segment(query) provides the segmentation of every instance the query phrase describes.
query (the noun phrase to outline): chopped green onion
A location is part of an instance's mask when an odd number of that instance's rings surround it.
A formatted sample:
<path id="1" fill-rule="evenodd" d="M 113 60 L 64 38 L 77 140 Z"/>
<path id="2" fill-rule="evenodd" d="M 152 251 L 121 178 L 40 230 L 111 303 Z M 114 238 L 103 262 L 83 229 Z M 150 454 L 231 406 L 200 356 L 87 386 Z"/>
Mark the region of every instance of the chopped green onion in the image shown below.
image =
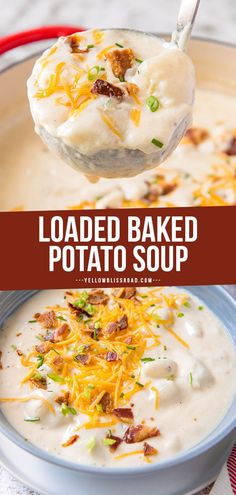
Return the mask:
<path id="1" fill-rule="evenodd" d="M 193 376 L 191 371 L 189 374 L 189 381 L 191 387 L 193 383 Z"/>
<path id="2" fill-rule="evenodd" d="M 164 145 L 162 142 L 155 138 L 153 138 L 151 142 L 156 146 L 160 148 L 162 148 Z"/>
<path id="3" fill-rule="evenodd" d="M 124 398 L 124 394 L 123 391 L 120 395 L 120 398 L 123 399 Z"/>
<path id="4" fill-rule="evenodd" d="M 53 373 L 50 373 L 47 375 L 48 377 L 49 378 L 55 382 L 64 383 L 64 378 L 63 378 L 58 375 Z"/>
<path id="5" fill-rule="evenodd" d="M 187 300 L 185 303 L 184 301 L 184 306 L 188 308 L 192 307 L 191 306 L 189 302 Z"/>
<path id="6" fill-rule="evenodd" d="M 204 308 L 204 306 L 199 306 L 198 309 L 200 311 L 202 311 Z"/>
<path id="7" fill-rule="evenodd" d="M 136 347 L 131 345 L 127 345 L 126 348 L 132 350 L 136 350 Z"/>
<path id="8" fill-rule="evenodd" d="M 115 45 L 121 48 L 125 48 L 123 47 L 125 46 L 119 43 L 115 43 Z"/>
<path id="9" fill-rule="evenodd" d="M 84 307 L 88 299 L 89 295 L 87 291 L 83 291 L 80 295 L 80 296 L 76 301 L 75 300 L 73 304 L 75 307 L 79 307 L 81 309 Z"/>
<path id="10" fill-rule="evenodd" d="M 33 323 L 37 322 L 37 320 L 29 320 L 28 323 Z"/>
<path id="11" fill-rule="evenodd" d="M 12 343 L 11 347 L 15 352 L 17 350 L 17 346 L 13 344 Z"/>
<path id="12" fill-rule="evenodd" d="M 156 361 L 154 360 L 156 359 L 149 357 L 144 357 L 146 358 L 141 358 L 141 361 L 145 363 L 148 362 Z"/>
<path id="13" fill-rule="evenodd" d="M 105 69 L 103 68 L 102 68 L 96 65 L 96 66 L 93 67 L 89 69 L 87 76 L 88 80 L 91 81 L 95 81 L 98 76 L 100 72 L 101 71 Z"/>
<path id="14" fill-rule="evenodd" d="M 144 385 L 137 381 L 136 384 L 137 386 L 138 384 L 138 386 L 143 388 L 144 386 Z"/>
<path id="15" fill-rule="evenodd" d="M 95 48 L 93 47 L 96 45 L 92 44 L 89 44 L 88 46 L 87 44 L 87 49 Z"/>
<path id="16" fill-rule="evenodd" d="M 140 63 L 140 64 L 144 61 L 138 58 L 135 58 L 136 62 Z"/>
<path id="17" fill-rule="evenodd" d="M 42 355 L 38 355 L 37 358 L 38 363 L 37 368 L 40 368 L 43 364 L 44 360 L 44 356 Z"/>
<path id="18" fill-rule="evenodd" d="M 184 317 L 184 313 L 182 312 L 181 312 L 177 314 L 177 317 L 180 318 Z"/>
<path id="19" fill-rule="evenodd" d="M 96 407 L 97 411 L 102 413 L 103 411 L 103 409 L 102 404 L 96 404 Z"/>
<path id="20" fill-rule="evenodd" d="M 30 418 L 25 418 L 24 421 L 27 422 L 36 422 L 40 421 L 40 417 L 32 417 Z"/>
<path id="21" fill-rule="evenodd" d="M 77 413 L 76 409 L 72 407 L 67 406 L 64 402 L 61 406 L 61 413 L 65 416 L 67 416 L 70 412 L 72 415 L 76 415 Z"/>
<path id="22" fill-rule="evenodd" d="M 44 341 L 44 339 L 42 335 L 36 335 L 36 338 L 41 341 Z"/>
<path id="23" fill-rule="evenodd" d="M 103 440 L 103 444 L 106 446 L 110 446 L 115 444 L 116 442 L 116 440 L 111 438 L 104 438 Z"/>
<path id="24" fill-rule="evenodd" d="M 64 321 L 68 321 L 62 316 L 57 316 L 57 319 Z"/>
<path id="25" fill-rule="evenodd" d="M 54 348 L 50 349 L 56 353 L 56 354 L 60 355 L 60 353 Z"/>
<path id="26" fill-rule="evenodd" d="M 166 350 L 167 352 L 167 346 L 165 345 L 163 347 L 165 352 Z"/>
<path id="27" fill-rule="evenodd" d="M 119 78 L 120 82 L 125 82 L 125 80 L 124 76 L 120 76 Z"/>
<path id="28" fill-rule="evenodd" d="M 153 96 L 149 96 L 146 101 L 146 104 L 151 111 L 152 112 L 156 112 L 160 106 L 160 102 L 159 101 L 156 97 L 152 95 Z"/>
<path id="29" fill-rule="evenodd" d="M 93 437 L 87 442 L 86 446 L 89 453 L 91 453 L 95 447 L 96 445 L 96 439 L 97 438 Z"/>

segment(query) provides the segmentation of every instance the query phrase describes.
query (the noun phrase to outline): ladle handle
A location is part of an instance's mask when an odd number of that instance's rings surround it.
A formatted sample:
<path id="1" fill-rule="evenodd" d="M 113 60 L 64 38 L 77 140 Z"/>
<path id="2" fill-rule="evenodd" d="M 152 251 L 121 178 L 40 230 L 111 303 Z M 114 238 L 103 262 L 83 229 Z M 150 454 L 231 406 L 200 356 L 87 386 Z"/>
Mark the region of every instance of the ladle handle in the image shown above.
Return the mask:
<path id="1" fill-rule="evenodd" d="M 185 50 L 185 48 L 190 37 L 192 29 L 196 16 L 200 2 L 200 0 L 182 0 L 179 11 L 177 22 L 177 27 L 172 36 L 172 42 L 176 44 L 181 50 Z"/>

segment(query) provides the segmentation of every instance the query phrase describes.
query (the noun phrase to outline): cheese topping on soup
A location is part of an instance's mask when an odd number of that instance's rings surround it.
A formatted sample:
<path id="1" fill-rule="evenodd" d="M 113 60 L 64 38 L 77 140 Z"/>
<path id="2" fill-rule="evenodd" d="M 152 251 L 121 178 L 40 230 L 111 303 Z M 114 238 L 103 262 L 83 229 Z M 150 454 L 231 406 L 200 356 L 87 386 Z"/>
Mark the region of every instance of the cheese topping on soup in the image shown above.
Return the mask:
<path id="1" fill-rule="evenodd" d="M 42 291 L 23 304 L 5 323 L 0 339 L 1 359 L 0 382 L 0 403 L 3 412 L 13 426 L 29 441 L 45 450 L 81 463 L 102 466 L 141 465 L 146 462 L 155 462 L 172 457 L 203 440 L 220 422 L 232 402 L 235 391 L 236 366 L 235 349 L 225 329 L 208 308 L 188 292 L 175 288 L 136 289 L 131 287 L 111 290 L 65 291 Z"/>

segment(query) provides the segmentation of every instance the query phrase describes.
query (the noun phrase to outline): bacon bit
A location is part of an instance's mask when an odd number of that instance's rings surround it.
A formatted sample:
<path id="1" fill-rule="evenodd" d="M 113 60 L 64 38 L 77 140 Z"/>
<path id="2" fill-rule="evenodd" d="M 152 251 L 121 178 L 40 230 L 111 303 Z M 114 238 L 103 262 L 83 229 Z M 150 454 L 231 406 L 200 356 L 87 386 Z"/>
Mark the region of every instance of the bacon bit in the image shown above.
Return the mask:
<path id="1" fill-rule="evenodd" d="M 134 55 L 133 51 L 129 48 L 128 49 L 116 50 L 109 51 L 106 55 L 106 57 L 109 61 L 111 65 L 114 76 L 120 79 L 120 78 L 124 78 L 125 74 L 128 69 L 132 67 L 134 60 Z"/>
<path id="2" fill-rule="evenodd" d="M 206 130 L 202 128 L 198 127 L 193 127 L 189 129 L 188 129 L 185 135 L 192 143 L 192 144 L 196 146 L 203 142 L 204 141 L 209 138 L 209 132 Z"/>
<path id="3" fill-rule="evenodd" d="M 101 304 L 106 305 L 109 299 L 109 297 L 108 295 L 104 293 L 104 291 L 100 289 L 95 289 L 97 290 L 92 290 L 89 294 L 88 298 L 88 302 L 93 305 L 97 305 Z"/>
<path id="4" fill-rule="evenodd" d="M 47 383 L 46 378 L 42 377 L 32 377 L 30 380 L 30 381 L 36 388 L 45 389 L 46 391 L 47 387 Z"/>
<path id="5" fill-rule="evenodd" d="M 163 187 L 161 195 L 166 195 L 172 192 L 176 189 L 177 185 L 176 183 L 171 183 L 173 184 L 165 184 Z"/>
<path id="6" fill-rule="evenodd" d="M 66 391 L 63 395 L 59 396 L 55 399 L 55 402 L 60 405 L 64 404 L 68 406 L 70 401 L 70 392 Z"/>
<path id="7" fill-rule="evenodd" d="M 72 435 L 66 442 L 62 444 L 62 447 L 67 447 L 73 444 L 78 440 L 79 436 L 76 434 L 74 435 Z"/>
<path id="8" fill-rule="evenodd" d="M 56 356 L 53 361 L 53 364 L 56 366 L 61 367 L 64 363 L 64 358 L 63 360 L 62 356 Z"/>
<path id="9" fill-rule="evenodd" d="M 70 44 L 71 50 L 71 52 L 76 54 L 77 53 L 88 53 L 89 51 L 89 49 L 88 48 L 82 49 L 79 48 L 78 41 L 77 37 L 74 35 L 72 35 L 68 37 L 68 39 Z"/>
<path id="10" fill-rule="evenodd" d="M 152 446 L 146 442 L 145 441 L 143 448 L 144 446 L 144 456 L 149 456 L 156 455 L 158 453 L 157 449 Z"/>
<path id="11" fill-rule="evenodd" d="M 16 354 L 17 352 L 18 356 L 22 357 L 23 356 L 23 352 L 19 349 L 16 349 Z"/>
<path id="12" fill-rule="evenodd" d="M 74 306 L 73 303 L 69 302 L 68 303 L 68 307 L 71 313 L 72 314 L 77 316 L 78 318 L 80 315 L 84 315 L 88 317 L 91 317 L 91 315 L 83 309 L 81 308 L 79 308 Z"/>
<path id="13" fill-rule="evenodd" d="M 97 79 L 94 83 L 91 89 L 91 93 L 94 94 L 104 95 L 104 96 L 117 98 L 120 102 L 123 98 L 125 93 L 122 89 L 102 79 Z"/>
<path id="14" fill-rule="evenodd" d="M 88 364 L 90 360 L 90 356 L 87 354 L 79 354 L 75 356 L 75 360 L 84 365 Z"/>
<path id="15" fill-rule="evenodd" d="M 229 145 L 229 146 L 225 152 L 228 156 L 235 156 L 236 154 L 236 137 L 234 137 L 231 141 Z"/>
<path id="16" fill-rule="evenodd" d="M 134 418 L 133 412 L 131 408 L 117 408 L 113 410 L 113 414 L 118 417 L 121 421 L 125 422 L 128 420 L 133 420 Z"/>
<path id="17" fill-rule="evenodd" d="M 4 369 L 3 368 L 2 361 L 2 351 L 0 351 L 0 370 Z"/>
<path id="18" fill-rule="evenodd" d="M 37 320 L 39 318 L 41 314 L 38 312 L 34 314 L 34 318 Z"/>
<path id="19" fill-rule="evenodd" d="M 128 287 L 124 288 L 114 289 L 113 294 L 114 296 L 119 298 L 130 299 L 134 297 L 136 293 L 136 288 L 130 287 Z"/>
<path id="20" fill-rule="evenodd" d="M 118 322 L 110 322 L 103 331 L 103 334 L 107 337 L 114 335 L 117 331 L 118 329 L 119 331 L 119 327 L 117 323 Z"/>
<path id="21" fill-rule="evenodd" d="M 124 314 L 117 322 L 117 324 L 120 330 L 123 330 L 127 328 L 128 326 L 128 318 L 126 314 Z"/>
<path id="22" fill-rule="evenodd" d="M 35 347 L 35 349 L 38 353 L 42 354 L 45 354 L 49 352 L 50 351 L 52 347 L 52 343 L 48 341 L 46 341 L 39 344 L 38 343 Z"/>
<path id="23" fill-rule="evenodd" d="M 130 337 L 132 336 L 128 337 L 125 341 L 126 344 L 131 344 L 132 342 L 132 337 Z"/>
<path id="24" fill-rule="evenodd" d="M 110 362 L 117 361 L 118 357 L 116 352 L 114 351 L 108 351 L 106 355 L 106 361 Z"/>
<path id="25" fill-rule="evenodd" d="M 111 413 L 113 409 L 113 401 L 110 394 L 107 391 L 103 396 L 101 400 L 100 401 L 100 405 L 101 403 L 104 412 L 107 413 Z"/>
<path id="26" fill-rule="evenodd" d="M 114 440 L 114 443 L 113 444 L 109 446 L 109 448 L 111 452 L 115 452 L 119 446 L 123 441 L 122 438 L 121 438 L 117 436 L 111 435 L 113 434 L 109 434 L 105 437 L 108 439 Z"/>
<path id="27" fill-rule="evenodd" d="M 126 431 L 123 438 L 125 442 L 129 444 L 134 443 L 140 442 L 147 439 L 148 438 L 155 437 L 160 435 L 160 432 L 158 428 L 141 425 L 136 425 L 138 426 L 130 426 Z"/>
<path id="28" fill-rule="evenodd" d="M 22 332 L 18 332 L 16 335 L 16 337 L 18 337 L 22 335 Z"/>
<path id="29" fill-rule="evenodd" d="M 46 312 L 42 314 L 38 314 L 40 315 L 36 317 L 37 313 L 36 314 L 35 317 L 41 325 L 43 329 L 44 328 L 48 329 L 51 328 L 55 328 L 57 325 L 57 320 L 55 312 L 52 310 L 53 311 Z"/>
<path id="30" fill-rule="evenodd" d="M 53 332 L 49 332 L 45 337 L 45 340 L 55 343 L 57 342 L 61 342 L 66 339 L 70 331 L 69 327 L 67 323 L 64 323 L 61 327 L 57 329 Z"/>

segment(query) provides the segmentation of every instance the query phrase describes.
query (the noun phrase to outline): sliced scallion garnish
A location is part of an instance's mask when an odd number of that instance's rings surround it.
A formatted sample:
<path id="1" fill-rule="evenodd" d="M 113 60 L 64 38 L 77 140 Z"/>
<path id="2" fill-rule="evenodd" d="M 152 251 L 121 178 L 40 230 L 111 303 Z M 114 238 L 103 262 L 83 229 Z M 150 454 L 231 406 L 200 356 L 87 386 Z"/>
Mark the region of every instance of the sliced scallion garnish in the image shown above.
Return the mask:
<path id="1" fill-rule="evenodd" d="M 153 95 L 152 95 L 148 97 L 146 101 L 146 104 L 151 111 L 152 112 L 156 112 L 160 106 L 160 103 L 158 99 Z"/>

